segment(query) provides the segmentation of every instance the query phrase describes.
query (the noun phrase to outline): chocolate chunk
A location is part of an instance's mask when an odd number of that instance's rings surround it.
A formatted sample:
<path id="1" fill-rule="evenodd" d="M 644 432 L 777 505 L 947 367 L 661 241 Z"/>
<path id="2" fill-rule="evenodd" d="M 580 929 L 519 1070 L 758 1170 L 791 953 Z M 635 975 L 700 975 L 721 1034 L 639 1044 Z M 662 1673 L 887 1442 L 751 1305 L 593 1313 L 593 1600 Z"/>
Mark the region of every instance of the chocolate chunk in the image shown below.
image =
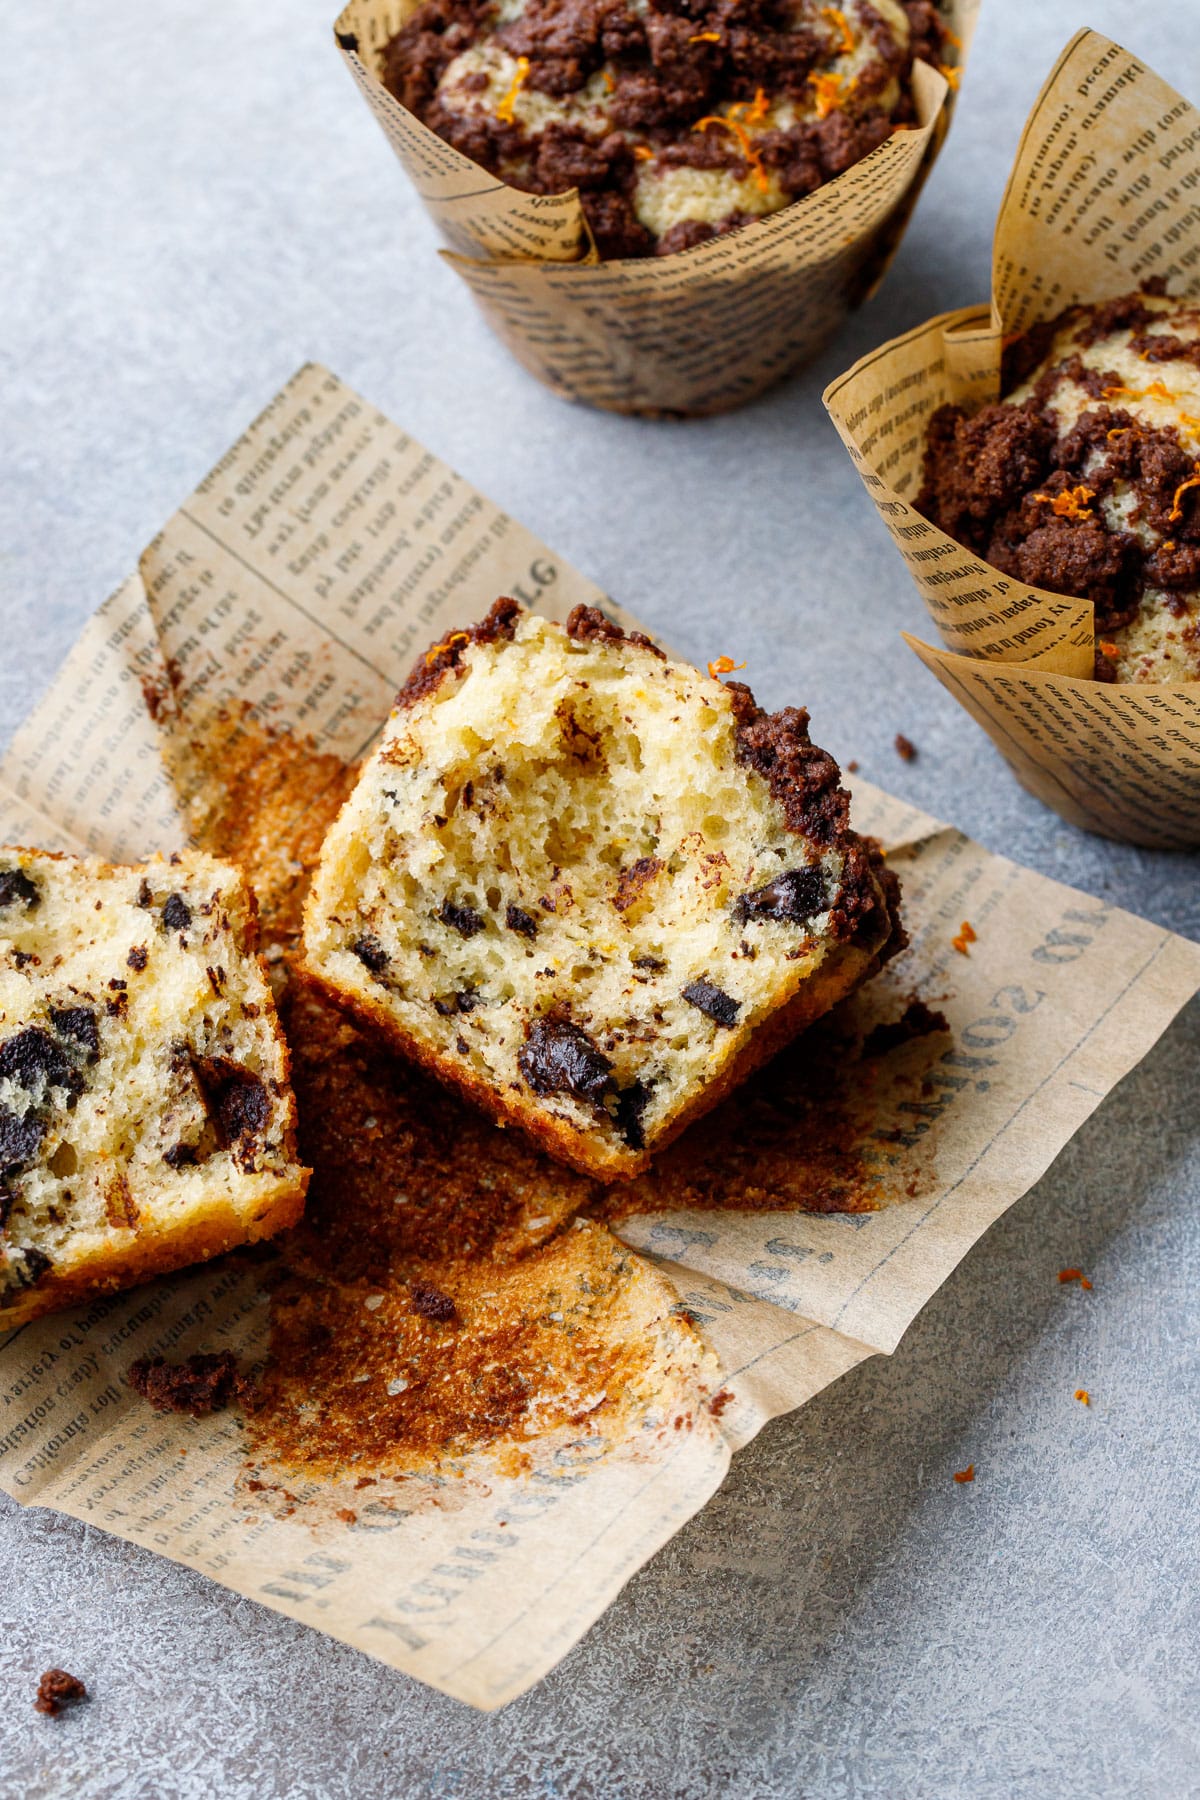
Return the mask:
<path id="1" fill-rule="evenodd" d="M 450 1322 L 457 1318 L 457 1308 L 453 1299 L 430 1284 L 419 1282 L 413 1282 L 410 1292 L 413 1310 L 424 1318 L 440 1322 Z"/>
<path id="2" fill-rule="evenodd" d="M 713 1020 L 717 1025 L 727 1028 L 735 1025 L 742 1005 L 706 979 L 701 978 L 689 983 L 682 991 L 683 998 Z"/>
<path id="3" fill-rule="evenodd" d="M 163 925 L 171 932 L 179 932 L 188 928 L 192 922 L 192 910 L 180 894 L 173 892 L 164 903 L 162 910 Z"/>
<path id="4" fill-rule="evenodd" d="M 11 1172 L 31 1162 L 37 1154 L 45 1134 L 45 1124 L 30 1112 L 21 1117 L 0 1104 L 0 1172 Z"/>
<path id="5" fill-rule="evenodd" d="M 77 1703 L 87 1698 L 87 1691 L 84 1683 L 63 1669 L 51 1669 L 44 1672 L 40 1678 L 34 1708 L 39 1713 L 50 1717 L 58 1716 L 65 1706 Z"/>
<path id="6" fill-rule="evenodd" d="M 64 1009 L 52 1009 L 50 1015 L 54 1029 L 60 1038 L 64 1038 L 77 1045 L 93 1057 L 98 1056 L 100 1047 L 98 1020 L 94 1011 L 86 1005 Z"/>
<path id="7" fill-rule="evenodd" d="M 140 909 L 149 909 L 153 903 L 153 891 L 148 881 L 143 878 L 140 883 L 135 903 Z"/>
<path id="8" fill-rule="evenodd" d="M 380 975 L 387 966 L 389 961 L 388 954 L 377 938 L 371 935 L 365 935 L 356 939 L 350 946 L 352 952 L 372 974 Z"/>
<path id="9" fill-rule="evenodd" d="M 771 920 L 780 922 L 803 923 L 829 907 L 829 898 L 824 874 L 820 864 L 810 864 L 800 868 L 786 871 L 758 889 L 739 897 L 735 905 L 735 917 L 742 923 L 758 920 Z"/>
<path id="10" fill-rule="evenodd" d="M 4 1273 L 4 1281 L 0 1289 L 0 1300 L 6 1300 L 35 1286 L 52 1266 L 51 1258 L 37 1248 L 25 1247 L 15 1252 Z"/>
<path id="11" fill-rule="evenodd" d="M 193 1065 L 223 1148 L 242 1144 L 243 1140 L 256 1137 L 264 1131 L 270 1120 L 270 1102 L 264 1083 L 256 1074 L 224 1058 L 193 1058 Z"/>
<path id="12" fill-rule="evenodd" d="M 198 1148 L 181 1142 L 168 1148 L 164 1153 L 163 1159 L 170 1168 L 177 1169 L 181 1167 L 194 1165 L 199 1161 Z"/>
<path id="13" fill-rule="evenodd" d="M 199 1353 L 174 1366 L 161 1357 L 139 1359 L 130 1366 L 127 1377 L 130 1387 L 158 1411 L 184 1414 L 194 1417 L 206 1416 L 233 1403 L 252 1406 L 254 1398 L 253 1384 L 240 1373 L 235 1356 L 229 1350 L 216 1353 Z"/>
<path id="14" fill-rule="evenodd" d="M 36 908 L 41 898 L 37 886 L 25 872 L 19 869 L 0 870 L 0 911 L 18 904 L 31 911 Z"/>
<path id="15" fill-rule="evenodd" d="M 667 965 L 664 960 L 653 955 L 647 954 L 632 959 L 632 966 L 649 972 L 658 973 L 665 971 Z"/>
<path id="16" fill-rule="evenodd" d="M 446 898 L 437 912 L 437 916 L 440 921 L 457 931 L 464 939 L 468 939 L 484 929 L 485 922 L 482 916 L 469 906 L 457 904 Z"/>
<path id="17" fill-rule="evenodd" d="M 635 1080 L 631 1085 L 619 1091 L 616 1097 L 616 1106 L 613 1116 L 614 1124 L 628 1146 L 635 1150 L 641 1150 L 645 1143 L 642 1118 L 651 1097 L 651 1088 L 639 1080 Z"/>
<path id="18" fill-rule="evenodd" d="M 510 904 L 507 908 L 505 921 L 507 928 L 529 939 L 535 938 L 538 931 L 538 922 L 530 913 L 515 905 Z"/>
<path id="19" fill-rule="evenodd" d="M 537 1019 L 528 1029 L 526 1043 L 518 1054 L 518 1065 L 528 1085 L 536 1092 L 542 1094 L 565 1092 L 584 1100 L 599 1101 L 608 1083 L 613 1065 L 582 1029 L 565 1019 Z"/>
<path id="20" fill-rule="evenodd" d="M 13 1080 L 29 1091 L 43 1079 L 47 1086 L 61 1088 L 72 1094 L 78 1094 L 84 1085 L 82 1079 L 62 1048 L 49 1033 L 40 1027 L 29 1027 L 0 1044 L 0 1077 Z"/>
<path id="21" fill-rule="evenodd" d="M 141 972 L 145 970 L 148 960 L 148 950 L 143 946 L 135 946 L 128 952 L 127 966 L 136 972 Z"/>

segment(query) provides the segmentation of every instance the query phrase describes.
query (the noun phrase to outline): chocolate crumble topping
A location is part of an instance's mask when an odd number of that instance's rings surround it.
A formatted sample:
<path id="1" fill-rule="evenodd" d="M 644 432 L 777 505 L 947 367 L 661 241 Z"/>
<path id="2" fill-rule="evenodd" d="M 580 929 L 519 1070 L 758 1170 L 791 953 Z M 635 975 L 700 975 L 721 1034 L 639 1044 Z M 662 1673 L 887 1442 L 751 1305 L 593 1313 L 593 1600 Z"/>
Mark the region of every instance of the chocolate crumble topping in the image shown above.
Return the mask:
<path id="1" fill-rule="evenodd" d="M 87 1699 L 87 1690 L 83 1681 L 64 1670 L 55 1668 L 44 1672 L 40 1678 L 36 1697 L 33 1703 L 34 1710 L 46 1716 L 53 1717 L 60 1715 L 65 1708 Z"/>
<path id="2" fill-rule="evenodd" d="M 193 1354 L 179 1364 L 172 1364 L 162 1357 L 137 1359 L 129 1368 L 127 1376 L 130 1387 L 156 1410 L 201 1417 L 235 1404 L 251 1408 L 254 1397 L 253 1383 L 239 1371 L 236 1357 L 229 1351 Z"/>

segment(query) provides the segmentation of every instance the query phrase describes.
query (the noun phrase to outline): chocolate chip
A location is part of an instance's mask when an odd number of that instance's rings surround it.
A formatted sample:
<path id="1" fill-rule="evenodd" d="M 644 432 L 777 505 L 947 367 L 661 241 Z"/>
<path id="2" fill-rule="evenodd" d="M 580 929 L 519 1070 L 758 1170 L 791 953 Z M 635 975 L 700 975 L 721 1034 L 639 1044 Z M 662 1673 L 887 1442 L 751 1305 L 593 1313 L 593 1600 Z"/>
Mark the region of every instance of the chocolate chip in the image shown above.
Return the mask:
<path id="1" fill-rule="evenodd" d="M 682 991 L 683 998 L 713 1020 L 717 1025 L 727 1028 L 735 1025 L 742 1005 L 706 979 L 701 978 L 689 983 Z"/>
<path id="2" fill-rule="evenodd" d="M 37 1154 L 45 1134 L 45 1124 L 30 1112 L 21 1117 L 0 1104 L 0 1172 L 11 1172 L 31 1162 Z"/>
<path id="3" fill-rule="evenodd" d="M 127 966 L 136 972 L 141 972 L 145 970 L 148 960 L 148 950 L 143 946 L 136 946 L 130 949 L 127 959 Z"/>
<path id="4" fill-rule="evenodd" d="M 663 959 L 648 954 L 632 959 L 633 967 L 655 973 L 661 973 L 666 969 L 667 965 Z"/>
<path id="5" fill-rule="evenodd" d="M 824 874 L 819 864 L 810 864 L 800 868 L 786 871 L 758 889 L 739 897 L 735 905 L 735 917 L 742 923 L 758 920 L 772 920 L 781 922 L 802 923 L 827 908 L 829 901 Z"/>
<path id="6" fill-rule="evenodd" d="M 193 1058 L 193 1065 L 223 1147 L 227 1148 L 262 1133 L 270 1120 L 270 1103 L 263 1080 L 252 1072 L 224 1058 Z"/>
<path id="7" fill-rule="evenodd" d="M 0 1077 L 12 1080 L 28 1090 L 36 1086 L 41 1079 L 47 1086 L 60 1088 L 77 1095 L 84 1085 L 82 1079 L 62 1048 L 49 1033 L 40 1027 L 29 1027 L 0 1044 Z"/>
<path id="8" fill-rule="evenodd" d="M 78 1045 L 92 1057 L 99 1055 L 100 1044 L 97 1016 L 91 1008 L 83 1006 L 64 1009 L 51 1009 L 50 1016 L 53 1027 L 58 1036 Z"/>
<path id="9" fill-rule="evenodd" d="M 468 988 L 454 994 L 449 999 L 433 998 L 433 1004 L 436 1012 L 443 1017 L 449 1017 L 458 1014 L 468 1014 L 482 1003 L 481 997 L 474 988 Z"/>
<path id="10" fill-rule="evenodd" d="M 140 884 L 135 903 L 139 908 L 148 909 L 153 905 L 153 892 L 147 880 L 143 878 Z"/>
<path id="11" fill-rule="evenodd" d="M 651 1097 L 651 1089 L 639 1080 L 635 1080 L 630 1086 L 618 1092 L 613 1117 L 616 1127 L 629 1147 L 636 1150 L 644 1148 L 645 1141 L 642 1121 L 643 1115 Z"/>
<path id="12" fill-rule="evenodd" d="M 457 1318 L 457 1308 L 453 1299 L 430 1284 L 415 1281 L 410 1290 L 411 1300 L 414 1311 L 424 1318 L 440 1322 L 449 1322 Z"/>
<path id="13" fill-rule="evenodd" d="M 195 1165 L 198 1160 L 198 1152 L 196 1147 L 181 1142 L 168 1148 L 164 1153 L 164 1160 L 171 1169 Z"/>
<path id="14" fill-rule="evenodd" d="M 515 905 L 509 904 L 506 910 L 506 924 L 507 928 L 529 939 L 535 938 L 538 931 L 538 922 L 530 913 Z"/>
<path id="15" fill-rule="evenodd" d="M 174 892 L 169 895 L 162 908 L 162 922 L 169 932 L 179 932 L 188 928 L 192 922 L 192 910 L 180 894 Z"/>
<path id="16" fill-rule="evenodd" d="M 526 1043 L 518 1054 L 518 1065 L 527 1083 L 535 1092 L 543 1094 L 565 1092 L 584 1100 L 599 1101 L 608 1083 L 612 1064 L 582 1029 L 566 1020 L 538 1019 L 528 1029 Z"/>
<path id="17" fill-rule="evenodd" d="M 464 939 L 472 937 L 484 929 L 485 922 L 481 915 L 469 906 L 458 905 L 448 899 L 443 901 L 437 915 L 440 921 L 457 931 Z"/>
<path id="18" fill-rule="evenodd" d="M 372 974 L 380 975 L 387 966 L 389 961 L 388 954 L 377 938 L 371 935 L 365 935 L 356 939 L 350 946 L 352 952 Z"/>
<path id="19" fill-rule="evenodd" d="M 37 886 L 25 872 L 19 869 L 0 870 L 0 910 L 19 904 L 31 912 L 36 908 L 41 898 Z"/>

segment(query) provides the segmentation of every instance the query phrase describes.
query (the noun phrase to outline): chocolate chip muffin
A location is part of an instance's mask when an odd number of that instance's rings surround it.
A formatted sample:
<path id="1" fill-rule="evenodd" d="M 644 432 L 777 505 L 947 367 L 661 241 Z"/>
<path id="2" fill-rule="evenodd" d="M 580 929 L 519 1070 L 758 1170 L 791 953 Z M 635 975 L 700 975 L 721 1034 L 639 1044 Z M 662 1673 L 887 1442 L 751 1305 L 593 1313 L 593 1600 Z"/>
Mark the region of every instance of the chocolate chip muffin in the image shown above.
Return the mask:
<path id="1" fill-rule="evenodd" d="M 914 118 L 909 79 L 915 57 L 940 65 L 949 36 L 930 0 L 845 0 L 840 7 L 801 0 L 419 0 L 382 55 L 382 79 L 393 95 L 444 139 L 514 187 L 547 195 L 576 188 L 601 257 L 625 259 L 686 249 L 784 207 L 846 170 Z"/>
<path id="2" fill-rule="evenodd" d="M 265 972 L 254 952 L 254 900 L 237 869 L 200 854 L 128 868 L 26 850 L 0 849 L 0 1328 L 270 1235 L 297 1221 L 308 1175 L 296 1162 L 287 1057 Z"/>
<path id="3" fill-rule="evenodd" d="M 974 413 L 953 405 L 941 408 L 930 421 L 918 511 L 994 566 L 1032 586 L 1091 600 L 1095 608 L 1095 675 L 1100 680 L 1145 683 L 1200 680 L 1200 303 L 1145 290 L 1100 304 L 1076 306 L 1015 342 L 1005 356 L 1005 399 Z"/>
<path id="4" fill-rule="evenodd" d="M 764 714 L 748 689 L 669 660 L 642 634 L 627 636 L 595 608 L 576 608 L 564 630 L 501 599 L 481 624 L 450 635 L 418 661 L 359 784 L 326 840 L 305 915 L 306 968 L 335 998 L 500 1120 L 521 1126 L 548 1151 L 587 1173 L 625 1179 L 788 1039 L 862 982 L 900 941 L 896 886 L 876 847 L 853 833 L 836 763 L 811 743 L 803 710 Z"/>

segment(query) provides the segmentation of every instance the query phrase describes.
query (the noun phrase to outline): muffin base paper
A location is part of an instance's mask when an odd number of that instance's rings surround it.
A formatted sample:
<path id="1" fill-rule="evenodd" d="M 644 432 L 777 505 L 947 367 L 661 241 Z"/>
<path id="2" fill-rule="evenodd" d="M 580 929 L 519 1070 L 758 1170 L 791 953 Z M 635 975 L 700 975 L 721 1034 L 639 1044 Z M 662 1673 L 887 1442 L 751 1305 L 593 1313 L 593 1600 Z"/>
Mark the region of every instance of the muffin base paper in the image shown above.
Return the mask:
<path id="1" fill-rule="evenodd" d="M 599 262 L 575 192 L 541 197 L 510 187 L 441 139 L 388 93 L 375 73 L 383 47 L 414 8 L 403 0 L 351 0 L 337 20 L 335 38 L 362 94 L 451 248 L 444 256 L 471 289 L 489 323 L 527 370 L 564 397 L 618 412 L 684 415 L 714 414 L 742 404 L 814 356 L 852 307 L 862 302 L 882 279 L 948 128 L 955 98 L 943 76 L 923 63 L 913 68 L 918 127 L 896 133 L 860 163 L 814 193 L 728 236 L 667 257 Z M 963 47 L 956 51 L 958 69 L 965 65 L 979 0 L 953 0 L 946 13 Z"/>
<path id="2" fill-rule="evenodd" d="M 998 219 L 994 246 L 992 306 L 945 314 L 868 355 L 826 390 L 825 403 L 948 648 L 906 638 L 919 657 L 985 728 L 1025 787 L 1074 825 L 1117 839 L 1158 849 L 1200 845 L 1200 683 L 1112 684 L 1094 681 L 1092 603 L 1026 586 L 991 567 L 916 512 L 928 417 L 945 402 L 978 407 L 999 397 L 1002 343 L 1077 302 L 1114 298 L 1159 275 L 1182 296 L 1200 295 L 1200 113 L 1134 56 L 1107 38 L 1086 30 L 1070 41 L 1028 119 Z"/>
<path id="3" fill-rule="evenodd" d="M 241 1256 L 24 1327 L 0 1346 L 0 1485 L 20 1502 L 49 1506 L 157 1551 L 480 1708 L 495 1708 L 530 1687 L 568 1652 L 636 1570 L 710 1499 L 735 1452 L 773 1416 L 799 1406 L 868 1355 L 890 1352 L 924 1304 L 993 1221 L 1030 1187 L 1107 1092 L 1141 1059 L 1200 983 L 1200 946 L 1019 867 L 865 783 L 856 785 L 856 824 L 883 837 L 903 882 L 912 949 L 860 997 L 869 1017 L 893 1020 L 915 990 L 946 1011 L 954 1034 L 935 1045 L 923 1094 L 900 1109 L 903 1127 L 873 1148 L 890 1204 L 874 1213 L 690 1211 L 633 1216 L 615 1229 L 646 1261 L 651 1298 L 686 1304 L 706 1338 L 710 1362 L 686 1374 L 661 1372 L 662 1397 L 623 1439 L 574 1439 L 518 1479 L 470 1456 L 396 1512 L 367 1495 L 353 1524 L 311 1507 L 277 1518 L 239 1483 L 247 1443 L 229 1414 L 194 1421 L 152 1412 L 128 1390 L 125 1371 L 137 1356 L 229 1348 L 252 1362 L 265 1346 L 269 1265 Z M 98 612 L 0 767 L 0 839 L 130 857 L 183 844 L 189 805 L 219 796 L 215 774 L 187 794 L 170 772 L 188 764 L 180 749 L 242 703 L 347 761 L 368 748 L 416 652 L 510 591 L 556 618 L 602 592 L 326 371 L 304 367 L 166 526 L 131 577 Z M 754 1085 L 700 1127 L 719 1150 L 722 1130 L 746 1117 Z M 978 934 L 965 957 L 951 946 L 965 917 Z"/>

